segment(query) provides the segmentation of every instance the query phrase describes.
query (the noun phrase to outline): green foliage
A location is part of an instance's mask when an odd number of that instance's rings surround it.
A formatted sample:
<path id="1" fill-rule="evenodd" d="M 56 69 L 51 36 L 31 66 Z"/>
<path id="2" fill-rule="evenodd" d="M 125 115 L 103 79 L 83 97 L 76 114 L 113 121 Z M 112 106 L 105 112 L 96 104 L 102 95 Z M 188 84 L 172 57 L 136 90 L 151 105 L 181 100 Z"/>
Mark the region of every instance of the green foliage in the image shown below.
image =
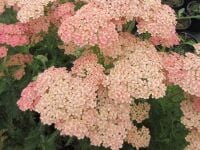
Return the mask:
<path id="1" fill-rule="evenodd" d="M 56 149 L 56 145 L 55 141 L 58 135 L 58 133 L 57 131 L 46 133 L 44 133 L 48 131 L 48 129 L 45 130 L 45 126 L 41 125 L 39 125 L 37 126 L 30 131 L 28 135 L 25 139 L 24 144 L 24 150 L 37 150 L 35 149 L 42 150 L 54 150 Z"/>
<path id="2" fill-rule="evenodd" d="M 126 32 L 132 33 L 132 32 L 136 26 L 136 22 L 132 21 L 130 21 L 122 27 L 125 29 L 122 29 Z"/>
<path id="3" fill-rule="evenodd" d="M 5 130 L 0 130 L 0 149 L 2 150 L 3 148 L 4 142 L 6 138 L 5 134 L 4 136 Z"/>
<path id="4" fill-rule="evenodd" d="M 195 48 L 192 46 L 197 43 L 196 39 L 193 38 L 193 36 L 187 33 L 181 32 L 183 33 L 179 33 L 180 43 L 180 44 L 173 47 L 168 48 L 161 46 L 162 45 L 157 46 L 158 51 L 165 52 L 175 52 L 182 55 L 186 55 L 184 54 L 188 52 L 194 53 L 195 52 Z"/>
<path id="5" fill-rule="evenodd" d="M 6 129 L 6 134 L 7 138 L 4 143 L 4 148 L 2 149 L 9 150 L 53 150 L 57 149 L 57 145 L 56 141 L 58 138 L 58 132 L 52 127 L 45 126 L 40 124 L 39 117 L 37 113 L 31 112 L 21 112 L 18 108 L 16 104 L 17 100 L 20 98 L 20 94 L 23 88 L 25 88 L 30 81 L 41 72 L 45 69 L 51 66 L 61 67 L 65 67 L 69 68 L 72 66 L 72 62 L 74 58 L 71 56 L 64 55 L 64 52 L 57 47 L 61 42 L 57 36 L 56 29 L 57 28 L 51 27 L 49 34 L 46 35 L 42 41 L 35 45 L 30 45 L 21 47 L 11 48 L 9 49 L 13 55 L 18 52 L 29 53 L 29 52 L 34 55 L 33 62 L 26 67 L 26 75 L 19 81 L 14 80 L 9 74 L 2 78 L 0 78 L 0 130 Z"/>
<path id="6" fill-rule="evenodd" d="M 0 121 L 1 119 L 0 129 L 5 129 L 7 130 L 6 134 L 8 138 L 5 142 L 4 150 L 12 150 L 13 148 L 16 150 L 64 150 L 62 149 L 71 150 L 107 150 L 102 147 L 95 147 L 90 145 L 89 139 L 78 140 L 74 137 L 60 137 L 58 132 L 51 126 L 45 126 L 39 123 L 38 114 L 31 112 L 20 112 L 16 106 L 16 102 L 22 89 L 29 83 L 32 78 L 29 77 L 30 74 L 27 74 L 20 82 L 7 78 L 3 78 L 1 84 L 2 87 L 0 97 L 0 109 L 2 110 L 0 113 Z M 180 103 L 184 98 L 183 91 L 179 87 L 175 86 L 170 86 L 167 91 L 167 95 L 163 98 L 158 100 L 149 100 L 151 105 L 150 120 L 145 121 L 145 125 L 150 128 L 152 137 L 150 145 L 149 150 L 181 150 L 185 147 L 186 143 L 184 139 L 187 133 L 184 127 L 180 122 L 180 118 L 182 114 L 180 110 Z M 41 70 L 45 68 L 42 63 L 36 59 L 34 63 L 36 63 Z M 123 150 L 136 150 L 127 144 L 124 144 Z M 35 69 L 32 65 L 27 68 L 29 73 Z M 48 59 L 44 58 L 44 63 L 51 64 Z M 33 73 L 32 77 L 37 73 Z"/>
<path id="7" fill-rule="evenodd" d="M 151 106 L 149 125 L 151 132 L 151 141 L 150 145 L 149 150 L 183 150 L 187 143 L 186 143 L 185 139 L 184 139 L 187 134 L 187 130 L 185 129 L 184 125 L 182 125 L 180 121 L 180 117 L 182 116 L 182 113 L 180 109 L 180 102 L 184 99 L 184 95 L 182 90 L 177 86 L 170 86 L 168 89 L 165 97 L 158 100 L 150 100 Z"/>
<path id="8" fill-rule="evenodd" d="M 11 8 L 6 8 L 6 11 L 1 15 L 0 16 L 0 23 L 4 23 L 9 24 L 17 22 L 16 16 L 16 12 Z"/>

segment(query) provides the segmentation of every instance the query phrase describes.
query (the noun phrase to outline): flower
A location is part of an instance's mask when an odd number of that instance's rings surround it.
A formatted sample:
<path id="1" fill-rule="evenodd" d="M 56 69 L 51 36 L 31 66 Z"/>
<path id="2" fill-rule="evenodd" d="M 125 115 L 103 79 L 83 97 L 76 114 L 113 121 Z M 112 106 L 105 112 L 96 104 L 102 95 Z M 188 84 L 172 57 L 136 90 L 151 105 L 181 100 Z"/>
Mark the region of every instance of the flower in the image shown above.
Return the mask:
<path id="1" fill-rule="evenodd" d="M 200 112 L 200 98 L 199 97 L 195 97 L 193 104 L 196 111 L 199 112 Z"/>
<path id="2" fill-rule="evenodd" d="M 7 56 L 8 49 L 4 46 L 0 46 L 0 58 L 3 58 Z"/>
<path id="3" fill-rule="evenodd" d="M 128 132 L 127 136 L 126 141 L 136 147 L 137 150 L 139 150 L 140 147 L 147 147 L 149 145 L 150 139 L 150 131 L 145 127 L 144 126 L 140 129 L 137 129 L 134 125 Z"/>
<path id="4" fill-rule="evenodd" d="M 185 139 L 186 139 L 187 142 L 189 142 L 189 144 L 186 148 L 186 150 L 200 150 L 200 141 L 199 143 L 200 139 L 200 132 L 195 130 L 194 128 L 193 131 L 192 129 L 188 135 L 187 135 Z"/>
<path id="5" fill-rule="evenodd" d="M 48 17 L 40 17 L 40 18 L 32 20 L 27 23 L 20 23 L 18 22 L 14 24 L 0 24 L 0 44 L 5 44 L 13 46 L 13 47 L 18 46 L 22 46 L 28 44 L 31 40 L 31 39 L 36 37 L 40 37 L 42 36 L 38 34 L 42 32 L 45 33 L 47 33 L 50 25 L 50 22 Z"/>
<path id="6" fill-rule="evenodd" d="M 6 68 L 7 66 L 8 68 L 17 66 L 16 71 L 15 69 L 12 73 L 14 74 L 12 74 L 15 79 L 20 80 L 25 74 L 25 70 L 26 64 L 30 63 L 32 60 L 32 55 L 28 54 L 24 54 L 18 53 L 19 54 L 11 55 L 11 56 L 7 58 L 7 60 L 5 64 Z M 0 76 L 4 76 L 4 73 L 2 72 L 0 72 Z"/>
<path id="7" fill-rule="evenodd" d="M 14 47 L 15 46 L 21 46 L 27 44 L 28 44 L 29 40 L 28 36 L 26 35 L 27 27 L 22 24 L 18 23 L 14 24 L 10 24 L 8 25 L 4 24 L 0 24 L 0 44 L 5 44 L 10 45 Z"/>
<path id="8" fill-rule="evenodd" d="M 38 1 L 32 0 L 6 0 L 6 4 L 10 6 L 14 6 L 15 5 L 20 8 L 18 12 L 17 13 L 17 19 L 24 23 L 29 22 L 29 20 L 34 19 L 41 18 L 39 17 L 44 16 L 44 7 L 48 5 L 50 1 L 51 2 L 53 2 L 56 0 L 36 0 Z"/>
<path id="9" fill-rule="evenodd" d="M 93 46 L 97 44 L 101 47 L 99 48 L 105 49 L 110 46 L 111 46 L 118 41 L 118 34 L 115 29 L 115 25 L 111 22 L 108 22 L 108 17 L 105 13 L 104 10 L 102 10 L 98 8 L 92 3 L 89 4 L 84 6 L 80 9 L 81 10 L 76 11 L 75 15 L 63 20 L 59 29 L 58 33 L 61 38 L 64 42 L 66 44 L 70 43 L 70 42 L 74 43 L 79 46 L 84 46 L 88 45 Z M 112 56 L 112 52 L 111 54 L 105 51 L 103 51 L 105 55 Z"/>
<path id="10" fill-rule="evenodd" d="M 130 115 L 132 120 L 136 120 L 138 124 L 139 123 L 140 123 L 144 120 L 148 118 L 149 118 L 150 105 L 147 103 L 140 103 L 138 104 L 134 104 L 131 106 L 131 110 Z"/>
<path id="11" fill-rule="evenodd" d="M 139 33 L 143 33 L 147 32 L 151 33 L 151 36 L 150 41 L 155 45 L 159 45 L 161 44 L 167 47 L 171 47 L 171 46 L 179 44 L 179 39 L 176 33 L 176 17 L 174 12 L 169 6 L 165 5 L 160 5 L 156 4 L 158 5 L 153 5 L 151 11 L 149 11 L 148 17 L 148 19 L 140 19 L 140 15 L 138 21 L 138 23 L 137 28 L 138 26 L 138 31 Z M 144 12 L 148 12 L 148 11 L 144 10 Z"/>
<path id="12" fill-rule="evenodd" d="M 61 22 L 74 14 L 74 9 L 75 5 L 74 4 L 70 2 L 66 2 L 66 3 L 59 5 L 52 11 L 50 12 L 48 16 L 50 20 L 53 24 L 60 25 Z"/>
<path id="13" fill-rule="evenodd" d="M 172 53 L 168 55 L 165 53 L 161 53 L 160 55 L 162 60 L 163 64 L 162 64 L 164 68 L 167 72 L 167 76 L 168 82 L 176 84 L 180 84 L 184 79 L 185 75 L 185 72 L 182 70 L 184 65 L 184 57 L 176 53 Z"/>
<path id="14" fill-rule="evenodd" d="M 147 1 L 131 0 L 94 0 L 92 1 L 86 1 L 89 2 L 74 13 L 76 14 L 61 21 L 61 25 L 58 33 L 61 38 L 65 44 L 72 42 L 82 47 L 83 46 L 89 45 L 91 46 L 98 45 L 102 51 L 104 55 L 115 58 L 120 55 L 117 50 L 113 52 L 108 50 L 111 48 L 115 49 L 119 43 L 119 38 L 117 28 L 121 28 L 122 24 L 135 19 L 138 23 L 138 32 L 141 33 L 148 32 L 152 34 L 151 40 L 153 44 L 157 45 L 162 44 L 169 47 L 175 45 L 179 43 L 179 39 L 176 33 L 175 26 L 176 28 L 176 17 L 174 12 L 171 8 L 166 5 L 162 5 L 160 0 L 152 0 L 151 2 Z M 162 25 L 165 24 L 165 26 Z"/>
<path id="15" fill-rule="evenodd" d="M 117 150 L 122 148 L 124 140 L 128 139 L 129 143 L 133 144 L 138 147 L 143 146 L 141 147 L 147 146 L 148 140 L 150 137 L 145 134 L 149 131 L 143 128 L 141 131 L 131 133 L 131 129 L 136 127 L 132 125 L 130 115 L 130 105 L 125 103 L 120 103 L 116 104 L 108 95 L 108 89 L 100 84 L 100 82 L 90 82 L 89 78 L 95 75 L 94 68 L 96 67 L 100 69 L 96 73 L 102 73 L 103 71 L 100 65 L 97 64 L 97 59 L 94 54 L 88 53 L 78 59 L 74 64 L 74 68 L 69 72 L 64 68 L 58 68 L 52 67 L 39 74 L 36 80 L 28 85 L 22 92 L 21 97 L 17 103 L 20 109 L 24 111 L 28 109 L 33 110 L 39 113 L 42 123 L 50 125 L 54 124 L 57 129 L 61 131 L 61 135 L 75 136 L 79 139 L 86 137 L 90 138 L 92 145 L 109 147 L 113 150 Z M 138 142 L 140 143 L 129 140 L 130 135 L 136 137 Z M 83 70 L 88 70 L 88 74 L 85 75 Z M 140 140 L 146 143 L 141 144 Z"/>
<path id="16" fill-rule="evenodd" d="M 5 11 L 5 7 L 4 9 L 5 6 L 5 4 L 4 0 L 1 0 L 0 3 L 0 14 L 1 14 Z"/>
<path id="17" fill-rule="evenodd" d="M 200 90 L 199 92 L 200 86 L 200 58 L 196 55 L 191 53 L 187 53 L 186 52 L 185 57 L 175 53 L 167 55 L 166 54 L 163 58 L 163 65 L 167 73 L 167 76 L 170 82 L 180 86 L 184 91 L 189 93 L 190 94 L 195 96 L 200 97 Z"/>
<path id="18" fill-rule="evenodd" d="M 32 55 L 30 54 L 26 54 L 18 53 L 14 55 L 13 55 L 9 58 L 7 63 L 6 64 L 7 67 L 15 66 L 20 65 L 22 66 L 31 62 L 32 60 Z"/>
<path id="19" fill-rule="evenodd" d="M 74 66 L 72 68 L 72 74 L 79 77 L 84 78 L 85 81 L 86 79 L 86 82 L 89 82 L 95 85 L 100 85 L 105 79 L 104 69 L 103 66 L 98 63 L 98 60 L 95 54 L 89 54 L 91 53 L 84 55 L 79 58 L 78 59 L 74 61 Z"/>
<path id="20" fill-rule="evenodd" d="M 111 69 L 106 81 L 104 85 L 108 86 L 109 97 L 117 103 L 131 103 L 131 97 L 136 98 L 142 98 L 147 99 L 151 96 L 154 98 L 159 98 L 165 96 L 166 86 L 164 83 L 165 79 L 164 73 L 163 75 L 161 61 L 155 47 L 148 42 L 132 38 L 130 45 L 122 45 L 124 48 L 125 56 L 120 59 L 114 63 L 114 68 Z"/>
<path id="21" fill-rule="evenodd" d="M 183 113 L 183 117 L 181 118 L 181 122 L 184 124 L 187 129 L 191 130 L 196 129 L 199 133 L 200 131 L 200 119 L 199 121 L 200 116 L 200 112 L 196 111 L 194 106 L 191 100 L 189 99 L 187 100 L 182 101 L 181 105 L 181 109 Z"/>
<path id="22" fill-rule="evenodd" d="M 24 111 L 29 110 L 27 109 L 33 110 L 39 99 L 39 95 L 37 94 L 36 83 L 37 82 L 32 82 L 30 83 L 29 83 L 27 87 L 24 89 L 23 90 L 21 94 L 21 98 L 18 100 L 17 104 L 20 110 Z"/>

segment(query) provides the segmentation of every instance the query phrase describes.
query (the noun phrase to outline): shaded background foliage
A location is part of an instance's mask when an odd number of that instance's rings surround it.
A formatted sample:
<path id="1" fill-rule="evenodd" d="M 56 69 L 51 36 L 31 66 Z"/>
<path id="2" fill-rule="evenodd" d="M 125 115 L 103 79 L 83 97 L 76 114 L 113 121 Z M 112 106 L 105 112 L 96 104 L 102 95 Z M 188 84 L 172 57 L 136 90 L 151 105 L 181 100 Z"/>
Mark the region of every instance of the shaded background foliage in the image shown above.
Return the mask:
<path id="1" fill-rule="evenodd" d="M 55 27 L 51 27 L 49 33 L 45 36 L 43 40 L 35 45 L 30 45 L 19 47 L 9 47 L 9 54 L 13 54 L 18 52 L 27 53 L 31 53 L 33 56 L 33 62 L 26 67 L 26 75 L 19 81 L 15 80 L 11 75 L 12 70 L 6 70 L 6 76 L 0 79 L 0 150 L 106 150 L 105 148 L 92 146 L 91 147 L 89 139 L 78 140 L 74 137 L 60 136 L 58 131 L 52 126 L 42 125 L 39 120 L 39 114 L 30 111 L 22 112 L 17 107 L 16 103 L 20 96 L 22 89 L 26 87 L 29 82 L 33 79 L 41 72 L 50 66 L 63 67 L 70 69 L 75 58 L 74 56 L 64 55 L 64 52 L 57 47 L 61 42 L 57 35 Z M 165 97 L 158 100 L 152 99 L 148 100 L 151 106 L 150 118 L 143 122 L 149 129 L 150 127 L 151 137 L 150 146 L 143 150 L 183 150 L 187 144 L 184 138 L 187 134 L 187 131 L 180 121 L 182 114 L 180 107 L 181 100 L 184 100 L 184 92 L 177 86 L 169 86 Z M 194 51 L 192 45 L 195 40 L 182 33 L 182 41 L 181 45 L 173 48 L 173 51 L 183 54 L 187 51 Z M 9 24 L 10 23 L 16 23 L 16 13 L 11 9 L 7 9 L 5 13 L 0 16 L 0 22 Z M 135 30 L 133 21 L 126 26 L 127 30 L 131 32 Z M 136 150 L 129 145 L 125 143 L 123 149 L 124 150 Z M 167 49 L 159 46 L 156 48 L 160 51 L 172 51 L 172 49 Z M 142 38 L 148 38 L 148 35 L 142 35 Z M 0 66 L 0 70 L 3 70 L 2 66 Z"/>

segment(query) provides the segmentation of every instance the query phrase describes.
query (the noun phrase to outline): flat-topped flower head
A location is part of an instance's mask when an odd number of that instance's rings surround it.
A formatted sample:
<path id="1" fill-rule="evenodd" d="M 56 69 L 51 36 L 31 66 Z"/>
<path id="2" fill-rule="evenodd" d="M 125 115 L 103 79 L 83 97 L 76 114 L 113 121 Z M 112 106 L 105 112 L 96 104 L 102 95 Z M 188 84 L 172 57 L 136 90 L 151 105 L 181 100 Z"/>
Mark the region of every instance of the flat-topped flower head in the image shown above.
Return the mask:
<path id="1" fill-rule="evenodd" d="M 21 22 L 25 23 L 30 21 L 32 19 L 36 19 L 42 17 L 40 16 L 44 16 L 44 10 L 45 12 L 44 7 L 46 6 L 51 2 L 57 1 L 55 0 L 5 0 L 6 4 L 10 6 L 17 6 L 19 9 L 17 13 L 17 19 Z"/>
<path id="2" fill-rule="evenodd" d="M 166 71 L 167 71 L 167 75 L 169 82 L 173 83 L 180 86 L 183 90 L 191 95 L 193 95 L 199 97 L 200 97 L 200 57 L 194 54 L 190 53 L 186 53 L 185 56 L 185 57 L 175 53 L 172 54 L 167 55 L 163 55 L 161 56 L 163 63 L 163 65 Z"/>
<path id="3" fill-rule="evenodd" d="M 149 129 L 143 126 L 141 129 L 137 129 L 137 127 L 133 126 L 128 132 L 126 140 L 129 144 L 131 144 L 135 147 L 136 147 L 137 150 L 139 150 L 140 147 L 147 147 L 149 145 L 150 139 L 150 133 Z"/>
<path id="4" fill-rule="evenodd" d="M 150 41 L 155 45 L 160 45 L 160 44 L 167 47 L 170 47 L 174 45 L 178 45 L 179 43 L 179 39 L 176 33 L 176 17 L 174 12 L 169 6 L 165 5 L 153 5 L 153 6 L 151 10 L 148 15 L 148 19 L 143 19 L 141 14 L 141 20 L 139 15 L 139 19 L 137 27 L 138 27 L 138 32 L 141 33 L 149 32 L 151 35 Z M 146 12 L 145 9 L 144 12 Z"/>
<path id="5" fill-rule="evenodd" d="M 183 113 L 183 117 L 181 118 L 181 122 L 184 124 L 187 129 L 191 130 L 195 129 L 199 131 L 197 132 L 200 132 L 200 112 L 196 111 L 192 101 L 188 99 L 188 100 L 183 101 L 181 104 L 181 109 Z"/>
<path id="6" fill-rule="evenodd" d="M 81 78 L 85 78 L 83 79 L 87 81 L 85 82 L 90 82 L 92 84 L 97 85 L 102 84 L 105 78 L 104 70 L 105 70 L 102 65 L 98 63 L 98 59 L 95 54 L 89 54 L 91 53 L 84 55 L 79 58 L 75 61 L 74 62 L 74 66 L 72 68 L 72 74 L 77 76 Z"/>
<path id="7" fill-rule="evenodd" d="M 137 121 L 137 123 L 140 123 L 144 120 L 149 118 L 150 105 L 147 103 L 140 103 L 138 104 L 133 104 L 131 107 L 131 114 L 130 112 L 131 119 Z"/>
<path id="8" fill-rule="evenodd" d="M 29 38 L 26 34 L 26 33 L 28 29 L 27 27 L 22 24 L 18 23 L 14 24 L 8 24 L 10 25 L 4 24 L 0 24 L 0 44 L 5 44 L 10 45 L 14 47 L 15 46 L 21 46 L 27 44 L 28 44 L 29 40 Z"/>
<path id="9" fill-rule="evenodd" d="M 123 103 L 131 103 L 131 97 L 136 98 L 136 99 L 141 98 L 148 99 L 150 96 L 154 98 L 159 98 L 165 96 L 166 86 L 164 83 L 165 79 L 162 69 L 161 61 L 155 47 L 148 42 L 133 39 L 129 47 L 124 45 L 125 56 L 120 59 L 114 63 L 114 68 L 112 68 L 105 84 L 108 86 L 108 90 L 110 98 L 114 100 L 117 104 L 118 102 Z"/>
<path id="10" fill-rule="evenodd" d="M 168 47 L 178 44 L 179 40 L 175 30 L 176 24 L 176 17 L 174 11 L 170 7 L 166 5 L 162 5 L 160 0 L 145 1 L 135 0 L 102 0 L 104 1 L 96 0 L 92 0 L 78 10 L 76 12 L 74 16 L 62 20 L 61 26 L 59 30 L 59 35 L 66 45 L 71 41 L 79 46 L 84 46 L 88 45 L 92 46 L 97 45 L 101 48 L 104 55 L 109 56 L 114 58 L 119 55 L 118 50 L 112 53 L 109 49 L 115 50 L 112 46 L 116 48 L 119 43 L 118 28 L 122 28 L 122 25 L 129 21 L 135 20 L 138 24 L 138 32 L 141 33 L 149 32 L 152 35 L 151 40 L 153 44 L 157 45 L 161 44 Z"/>

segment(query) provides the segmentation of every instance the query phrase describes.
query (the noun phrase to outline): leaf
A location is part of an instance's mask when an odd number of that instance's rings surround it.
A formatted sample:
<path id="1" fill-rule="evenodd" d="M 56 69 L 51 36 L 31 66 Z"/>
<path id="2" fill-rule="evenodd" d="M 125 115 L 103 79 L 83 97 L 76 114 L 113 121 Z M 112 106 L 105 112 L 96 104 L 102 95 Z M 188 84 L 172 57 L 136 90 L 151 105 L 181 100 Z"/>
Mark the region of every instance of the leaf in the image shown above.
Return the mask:
<path id="1" fill-rule="evenodd" d="M 0 78 L 0 94 L 1 94 L 5 91 L 7 90 L 7 86 L 6 79 L 4 78 Z"/>
<path id="2" fill-rule="evenodd" d="M 180 87 L 176 86 L 169 86 L 166 93 L 166 96 L 157 100 L 150 100 L 151 108 L 149 122 L 148 126 L 150 127 L 151 135 L 151 140 L 149 148 L 151 150 L 170 150 L 168 149 L 177 150 L 183 150 L 187 143 L 185 140 L 185 136 L 187 135 L 187 131 L 184 126 L 181 122 L 180 119 L 182 115 L 182 111 L 180 109 L 180 105 L 181 101 L 185 99 L 183 90 Z"/>
<path id="3" fill-rule="evenodd" d="M 0 150 L 2 150 L 4 146 L 4 141 L 6 140 L 7 136 L 5 136 L 5 134 L 6 130 L 0 130 Z"/>
<path id="4" fill-rule="evenodd" d="M 14 9 L 10 8 L 6 8 L 5 12 L 4 13 L 0 15 L 0 23 L 4 23 L 8 24 L 15 23 L 17 22 L 16 15 L 16 11 L 15 13 Z"/>
<path id="5" fill-rule="evenodd" d="M 58 133 L 56 130 L 55 132 L 51 134 L 47 137 L 44 138 L 45 142 L 44 140 L 43 146 L 45 149 L 46 150 L 55 150 L 56 148 L 56 143 L 55 142 L 58 135 Z"/>
<path id="6" fill-rule="evenodd" d="M 24 145 L 24 150 L 35 150 L 39 145 L 41 140 L 40 137 L 40 132 L 39 128 L 34 128 L 36 129 L 32 129 L 28 136 L 25 138 Z"/>
<path id="7" fill-rule="evenodd" d="M 185 11 L 185 8 L 181 8 L 178 12 L 178 17 L 184 16 L 183 15 Z"/>
<path id="8" fill-rule="evenodd" d="M 136 25 L 135 21 L 132 21 L 128 22 L 128 23 L 124 25 L 124 29 L 126 33 L 127 32 L 131 33 L 135 27 L 135 23 Z"/>
<path id="9" fill-rule="evenodd" d="M 35 58 L 40 61 L 44 64 L 48 61 L 48 58 L 46 56 L 42 55 L 37 55 Z"/>

